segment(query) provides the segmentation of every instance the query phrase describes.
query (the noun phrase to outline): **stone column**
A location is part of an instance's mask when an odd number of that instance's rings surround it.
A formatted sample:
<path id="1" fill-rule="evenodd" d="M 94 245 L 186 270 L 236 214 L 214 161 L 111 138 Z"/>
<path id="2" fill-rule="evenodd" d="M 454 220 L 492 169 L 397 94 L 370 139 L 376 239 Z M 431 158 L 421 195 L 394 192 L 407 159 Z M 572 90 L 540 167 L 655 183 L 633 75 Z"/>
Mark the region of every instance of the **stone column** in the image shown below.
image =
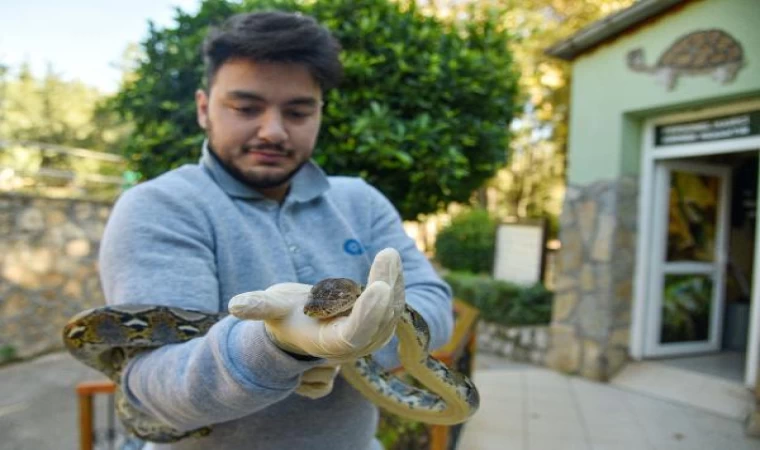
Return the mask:
<path id="1" fill-rule="evenodd" d="M 560 222 L 560 239 L 563 245 L 559 252 L 550 344 L 546 359 L 547 366 L 566 373 L 577 374 L 595 380 L 606 381 L 625 364 L 627 359 L 632 305 L 632 289 L 635 259 L 638 178 L 626 177 L 618 180 L 597 182 L 587 186 L 568 186 Z"/>

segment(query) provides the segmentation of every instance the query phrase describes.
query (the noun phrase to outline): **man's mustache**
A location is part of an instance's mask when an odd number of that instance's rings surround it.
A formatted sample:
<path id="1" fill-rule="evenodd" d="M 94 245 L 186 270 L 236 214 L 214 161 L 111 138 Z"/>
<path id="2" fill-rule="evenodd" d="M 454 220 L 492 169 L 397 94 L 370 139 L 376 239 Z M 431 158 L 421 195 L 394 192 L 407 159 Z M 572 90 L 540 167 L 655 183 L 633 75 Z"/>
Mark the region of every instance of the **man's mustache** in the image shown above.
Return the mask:
<path id="1" fill-rule="evenodd" d="M 277 144 L 259 144 L 261 145 L 248 146 L 244 146 L 243 149 L 244 152 L 257 151 L 278 152 L 279 153 L 287 154 L 288 150 L 281 145 Z"/>

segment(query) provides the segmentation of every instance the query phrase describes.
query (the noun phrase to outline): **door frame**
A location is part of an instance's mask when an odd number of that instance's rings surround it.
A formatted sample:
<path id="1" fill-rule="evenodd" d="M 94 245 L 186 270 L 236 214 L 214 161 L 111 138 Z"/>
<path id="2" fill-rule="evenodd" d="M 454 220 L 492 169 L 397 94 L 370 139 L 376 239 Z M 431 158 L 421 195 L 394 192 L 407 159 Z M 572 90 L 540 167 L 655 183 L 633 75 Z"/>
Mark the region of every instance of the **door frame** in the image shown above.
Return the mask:
<path id="1" fill-rule="evenodd" d="M 658 214 L 653 214 L 652 250 L 649 256 L 649 302 L 645 324 L 646 341 L 644 351 L 648 357 L 655 357 L 714 351 L 721 344 L 723 311 L 725 304 L 725 293 L 718 289 L 713 289 L 711 304 L 714 308 L 710 314 L 709 332 L 714 335 L 706 341 L 674 343 L 664 345 L 659 343 L 659 332 L 662 322 L 663 284 L 664 280 L 665 250 L 667 243 L 668 209 L 670 199 L 668 195 L 655 195 L 654 209 Z M 676 273 L 696 273 L 704 270 L 703 266 L 718 266 L 718 272 L 714 268 L 708 273 L 715 273 L 713 286 L 722 286 L 725 280 L 728 249 L 727 245 L 730 229 L 730 208 L 731 174 L 730 167 L 669 160 L 658 160 L 655 166 L 654 182 L 658 193 L 669 192 L 670 174 L 674 171 L 688 172 L 721 177 L 719 196 L 719 208 L 717 217 L 714 261 L 710 263 L 674 262 L 670 265 L 681 266 Z"/>
<path id="2" fill-rule="evenodd" d="M 653 117 L 645 121 L 641 130 L 641 141 L 638 210 L 638 226 L 633 296 L 633 307 L 629 341 L 630 357 L 636 360 L 642 360 L 646 343 L 646 329 L 649 305 L 647 301 L 650 283 L 649 264 L 649 257 L 651 253 L 654 216 L 652 212 L 655 204 L 655 169 L 658 161 L 671 159 L 748 151 L 760 149 L 760 136 L 755 136 L 692 144 L 671 145 L 655 149 L 654 143 L 655 127 L 659 125 L 695 120 L 716 116 L 746 112 L 760 108 L 760 99 L 747 102 L 738 102 L 733 104 Z M 750 311 L 750 325 L 746 358 L 745 385 L 752 388 L 757 378 L 760 347 L 760 242 L 755 244 L 754 265 Z M 760 239 L 760 218 L 756 223 L 756 239 Z M 760 189 L 758 189 L 758 204 L 760 207 Z"/>

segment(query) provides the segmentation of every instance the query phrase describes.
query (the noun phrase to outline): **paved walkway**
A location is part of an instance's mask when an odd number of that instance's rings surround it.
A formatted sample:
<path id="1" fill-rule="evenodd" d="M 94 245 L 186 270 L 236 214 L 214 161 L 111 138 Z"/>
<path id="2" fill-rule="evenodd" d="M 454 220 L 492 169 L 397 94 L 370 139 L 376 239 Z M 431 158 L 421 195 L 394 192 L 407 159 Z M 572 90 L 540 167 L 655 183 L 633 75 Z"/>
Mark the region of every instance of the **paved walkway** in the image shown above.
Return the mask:
<path id="1" fill-rule="evenodd" d="M 30 362 L 22 363 L 0 368 L 0 450 L 73 450 L 78 448 L 79 437 L 77 400 L 74 389 L 78 382 L 105 378 L 93 370 L 73 360 L 68 354 L 57 353 L 38 358 Z"/>
<path id="2" fill-rule="evenodd" d="M 614 385 L 594 383 L 577 377 L 568 377 L 542 368 L 514 363 L 480 354 L 475 379 L 481 393 L 481 409 L 466 427 L 458 450 L 739 450 L 760 449 L 760 440 L 746 439 L 740 422 L 694 407 L 637 393 Z M 77 406 L 73 388 L 80 381 L 102 379 L 98 374 L 74 361 L 67 354 L 59 353 L 39 358 L 31 362 L 0 368 L 0 447 L 4 450 L 76 450 L 78 443 Z"/>
<path id="3" fill-rule="evenodd" d="M 480 354 L 481 364 L 474 378 L 481 394 L 481 409 L 466 427 L 459 445 L 460 450 L 722 450 L 741 450 L 760 449 L 760 440 L 745 437 L 741 421 L 669 400 L 655 397 L 612 385 L 592 382 L 578 377 L 571 377 L 537 367 L 504 363 Z"/>

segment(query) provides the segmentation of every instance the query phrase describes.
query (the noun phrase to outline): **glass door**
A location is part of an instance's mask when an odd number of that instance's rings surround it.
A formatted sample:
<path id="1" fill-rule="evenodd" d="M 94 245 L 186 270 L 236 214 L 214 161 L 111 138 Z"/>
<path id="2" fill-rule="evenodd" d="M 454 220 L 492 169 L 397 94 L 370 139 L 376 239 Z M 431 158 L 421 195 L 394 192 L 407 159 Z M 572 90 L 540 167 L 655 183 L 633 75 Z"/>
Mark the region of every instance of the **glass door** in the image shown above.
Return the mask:
<path id="1" fill-rule="evenodd" d="M 659 356 L 706 352 L 719 350 L 721 332 L 725 274 L 727 262 L 730 176 L 730 168 L 716 165 L 674 162 L 661 162 L 656 166 L 655 183 L 654 221 L 650 273 L 650 286 L 646 333 L 646 355 Z"/>

